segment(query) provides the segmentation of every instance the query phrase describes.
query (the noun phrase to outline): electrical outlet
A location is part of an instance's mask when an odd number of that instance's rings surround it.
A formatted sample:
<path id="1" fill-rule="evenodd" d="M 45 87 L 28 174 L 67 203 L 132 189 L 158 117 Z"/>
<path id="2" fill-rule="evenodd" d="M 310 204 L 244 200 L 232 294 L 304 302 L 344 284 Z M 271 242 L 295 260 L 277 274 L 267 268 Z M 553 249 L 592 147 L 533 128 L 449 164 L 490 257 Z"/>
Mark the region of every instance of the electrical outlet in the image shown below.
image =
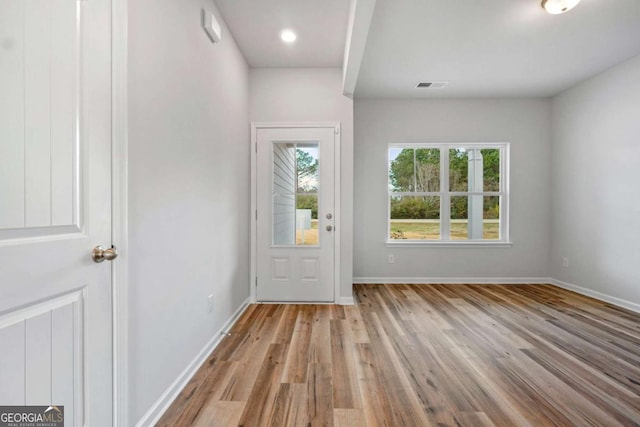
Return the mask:
<path id="1" fill-rule="evenodd" d="M 388 262 L 392 264 L 395 263 L 395 258 L 394 254 L 389 254 L 388 257 Z"/>
<path id="2" fill-rule="evenodd" d="M 208 310 L 209 312 L 213 312 L 214 306 L 214 296 L 215 295 L 211 294 L 207 297 L 208 305 Z"/>
<path id="3" fill-rule="evenodd" d="M 569 266 L 569 259 L 567 257 L 563 257 L 562 259 L 562 263 L 563 267 L 568 268 Z"/>

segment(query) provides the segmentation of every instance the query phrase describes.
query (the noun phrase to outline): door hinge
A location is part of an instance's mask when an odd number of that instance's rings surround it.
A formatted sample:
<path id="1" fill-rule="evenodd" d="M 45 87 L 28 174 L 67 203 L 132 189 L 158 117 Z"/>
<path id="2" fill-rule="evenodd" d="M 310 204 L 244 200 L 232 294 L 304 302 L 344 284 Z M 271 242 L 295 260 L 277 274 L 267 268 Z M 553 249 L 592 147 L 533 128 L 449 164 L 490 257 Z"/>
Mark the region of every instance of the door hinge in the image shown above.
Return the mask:
<path id="1" fill-rule="evenodd" d="M 256 209 L 255 211 L 255 218 L 256 222 L 258 218 L 258 213 Z"/>
<path id="2" fill-rule="evenodd" d="M 258 152 L 257 147 L 257 142 L 258 141 L 254 142 L 254 148 L 256 153 Z"/>
<path id="3" fill-rule="evenodd" d="M 256 275 L 255 280 L 255 286 L 257 289 L 258 283 L 258 279 Z"/>
<path id="4" fill-rule="evenodd" d="M 336 135 L 340 134 L 340 129 L 339 127 L 335 127 L 335 133 Z"/>

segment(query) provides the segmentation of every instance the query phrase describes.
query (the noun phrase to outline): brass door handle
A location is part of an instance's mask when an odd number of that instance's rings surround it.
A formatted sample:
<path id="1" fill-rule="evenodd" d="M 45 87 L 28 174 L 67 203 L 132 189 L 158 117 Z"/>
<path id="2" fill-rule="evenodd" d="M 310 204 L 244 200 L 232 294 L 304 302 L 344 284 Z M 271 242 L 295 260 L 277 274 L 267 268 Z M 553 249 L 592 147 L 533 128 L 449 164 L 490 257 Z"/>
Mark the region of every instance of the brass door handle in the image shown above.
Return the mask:
<path id="1" fill-rule="evenodd" d="M 96 246 L 92 252 L 92 258 L 95 263 L 100 263 L 106 260 L 111 261 L 117 258 L 118 252 L 116 248 L 112 246 L 111 248 L 105 248 L 102 246 Z"/>

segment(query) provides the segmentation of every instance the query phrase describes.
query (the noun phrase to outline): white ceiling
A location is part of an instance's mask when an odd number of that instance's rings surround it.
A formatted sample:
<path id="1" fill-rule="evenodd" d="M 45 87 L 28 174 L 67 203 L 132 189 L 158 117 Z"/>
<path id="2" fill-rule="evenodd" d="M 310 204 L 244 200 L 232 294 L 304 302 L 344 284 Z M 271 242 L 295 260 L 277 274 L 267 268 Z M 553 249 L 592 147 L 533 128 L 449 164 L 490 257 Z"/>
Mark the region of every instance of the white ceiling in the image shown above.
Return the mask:
<path id="1" fill-rule="evenodd" d="M 349 0 L 216 0 L 216 4 L 246 59 L 251 67 L 342 67 L 349 14 Z M 297 35 L 297 41 L 292 44 L 283 44 L 279 35 L 283 28 L 293 29 Z"/>
<path id="2" fill-rule="evenodd" d="M 362 58 L 355 88 L 355 97 L 544 97 L 554 95 L 578 82 L 640 53 L 640 0 L 584 0 L 570 12 L 560 15 L 549 15 L 541 8 L 538 0 L 374 0 L 375 6 Z M 218 7 L 251 67 L 341 67 L 343 59 L 350 0 L 215 0 Z M 279 38 L 279 31 L 287 26 L 298 32 L 298 40 L 292 45 L 284 45 Z M 444 89 L 415 89 L 419 81 L 446 81 L 450 84 Z"/>
<path id="3" fill-rule="evenodd" d="M 582 80 L 640 53 L 640 0 L 584 0 L 569 12 L 561 15 L 549 15 L 541 8 L 539 0 L 377 0 L 355 92 L 356 97 L 518 97 L 523 96 L 544 97 L 556 94 Z M 414 88 L 419 81 L 450 81 L 447 89 L 421 90 Z"/>

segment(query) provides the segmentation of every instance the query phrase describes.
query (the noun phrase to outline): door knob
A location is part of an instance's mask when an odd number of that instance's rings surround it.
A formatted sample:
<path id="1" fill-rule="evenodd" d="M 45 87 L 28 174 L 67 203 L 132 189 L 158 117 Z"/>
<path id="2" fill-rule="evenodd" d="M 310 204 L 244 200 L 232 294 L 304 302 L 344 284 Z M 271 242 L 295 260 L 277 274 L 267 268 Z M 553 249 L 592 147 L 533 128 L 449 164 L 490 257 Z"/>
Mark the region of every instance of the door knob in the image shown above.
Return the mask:
<path id="1" fill-rule="evenodd" d="M 326 228 L 327 231 L 332 231 L 333 229 L 334 228 L 330 225 L 327 225 Z"/>
<path id="2" fill-rule="evenodd" d="M 116 248 L 112 246 L 111 248 L 105 248 L 102 246 L 96 246 L 92 252 L 92 258 L 94 262 L 99 263 L 103 262 L 104 260 L 111 261 L 117 258 L 118 252 Z"/>
<path id="3" fill-rule="evenodd" d="M 326 216 L 327 219 L 332 219 L 332 217 L 333 217 L 331 213 L 328 213 Z"/>

